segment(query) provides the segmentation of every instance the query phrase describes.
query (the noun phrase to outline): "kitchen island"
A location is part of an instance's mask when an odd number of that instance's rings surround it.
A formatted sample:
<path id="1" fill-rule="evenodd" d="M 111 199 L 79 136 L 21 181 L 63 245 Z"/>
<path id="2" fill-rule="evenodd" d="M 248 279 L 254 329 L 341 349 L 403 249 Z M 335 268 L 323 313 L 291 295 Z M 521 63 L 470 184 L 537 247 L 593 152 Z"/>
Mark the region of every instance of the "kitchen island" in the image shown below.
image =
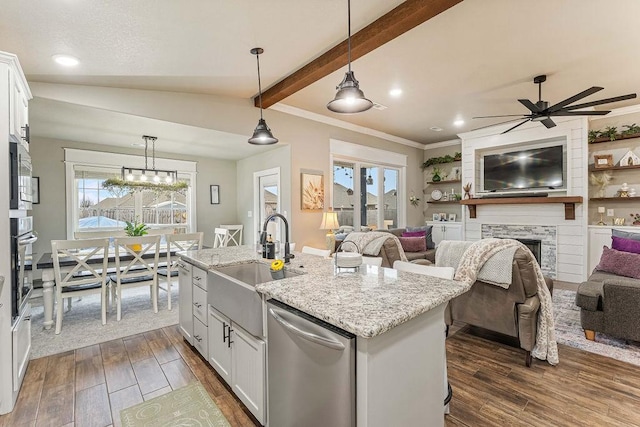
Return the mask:
<path id="1" fill-rule="evenodd" d="M 331 259 L 296 253 L 296 257 L 286 268 L 301 275 L 280 280 L 257 284 L 254 289 L 261 294 L 264 302 L 272 298 L 356 336 L 356 418 L 358 426 L 416 425 L 435 426 L 444 424 L 443 408 L 444 358 L 444 309 L 449 300 L 467 291 L 470 286 L 464 283 L 363 265 L 359 272 L 335 274 Z M 211 270 L 230 265 L 257 262 L 267 264 L 268 260 L 259 259 L 250 246 L 184 252 L 181 256 L 183 260 L 203 270 Z"/>

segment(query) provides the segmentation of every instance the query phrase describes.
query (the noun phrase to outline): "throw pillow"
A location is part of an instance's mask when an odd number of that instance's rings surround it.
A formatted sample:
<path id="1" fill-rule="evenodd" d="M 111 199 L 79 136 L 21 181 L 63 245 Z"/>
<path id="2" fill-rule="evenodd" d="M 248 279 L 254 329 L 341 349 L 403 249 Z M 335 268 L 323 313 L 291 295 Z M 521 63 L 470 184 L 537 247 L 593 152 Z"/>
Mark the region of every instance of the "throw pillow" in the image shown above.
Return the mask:
<path id="1" fill-rule="evenodd" d="M 640 254 L 640 241 L 638 240 L 631 239 L 613 236 L 612 237 L 612 249 L 625 252 Z"/>
<path id="2" fill-rule="evenodd" d="M 612 229 L 612 237 L 618 237 L 635 240 L 640 241 L 640 233 L 637 233 L 620 230 L 614 229 Z"/>
<path id="3" fill-rule="evenodd" d="M 405 252 L 422 252 L 426 250 L 426 239 L 421 236 L 419 237 L 399 237 L 400 242 L 402 247 Z"/>
<path id="4" fill-rule="evenodd" d="M 426 231 L 417 231 L 413 232 L 406 232 L 402 233 L 402 237 L 426 237 Z"/>
<path id="5" fill-rule="evenodd" d="M 640 254 L 630 253 L 607 248 L 609 247 L 604 246 L 602 255 L 599 263 L 595 269 L 598 270 L 612 273 L 621 276 L 630 277 L 640 279 Z"/>
<path id="6" fill-rule="evenodd" d="M 433 226 L 429 225 L 430 226 L 408 227 L 406 229 L 407 232 L 425 231 L 426 243 L 427 250 L 428 249 L 433 249 L 435 248 L 435 244 L 433 241 L 432 234 L 432 230 Z"/>

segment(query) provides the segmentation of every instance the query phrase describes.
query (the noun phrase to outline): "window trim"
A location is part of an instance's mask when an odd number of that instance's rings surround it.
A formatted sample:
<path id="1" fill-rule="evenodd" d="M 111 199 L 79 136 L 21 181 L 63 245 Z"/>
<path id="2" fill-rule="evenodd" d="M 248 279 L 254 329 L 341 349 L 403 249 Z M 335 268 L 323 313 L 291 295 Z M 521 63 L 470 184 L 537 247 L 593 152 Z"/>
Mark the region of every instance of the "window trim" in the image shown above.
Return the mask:
<path id="1" fill-rule="evenodd" d="M 78 203 L 78 196 L 74 182 L 74 166 L 85 166 L 99 168 L 120 168 L 124 165 L 135 167 L 144 167 L 144 156 L 67 148 L 64 148 L 65 158 L 66 216 L 66 229 L 67 239 L 74 239 L 75 228 L 78 218 L 78 212 L 75 208 Z M 196 189 L 197 162 L 191 161 L 169 159 L 155 157 L 157 169 L 177 170 L 179 174 L 188 175 L 190 182 L 190 189 L 187 201 L 190 207 L 188 220 L 189 232 L 195 231 L 197 222 L 196 210 L 197 206 Z M 100 159 L 100 163 L 96 163 L 96 159 Z"/>

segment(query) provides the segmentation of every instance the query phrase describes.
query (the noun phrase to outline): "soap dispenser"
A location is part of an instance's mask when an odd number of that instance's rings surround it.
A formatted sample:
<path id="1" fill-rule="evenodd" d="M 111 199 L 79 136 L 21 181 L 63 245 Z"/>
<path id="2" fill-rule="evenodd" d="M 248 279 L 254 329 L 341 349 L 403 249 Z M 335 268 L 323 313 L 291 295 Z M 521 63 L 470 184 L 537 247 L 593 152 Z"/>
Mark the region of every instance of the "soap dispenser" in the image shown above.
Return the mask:
<path id="1" fill-rule="evenodd" d="M 272 239 L 272 237 L 269 233 L 266 245 L 266 258 L 269 259 L 275 259 L 276 252 L 275 249 L 275 244 Z"/>

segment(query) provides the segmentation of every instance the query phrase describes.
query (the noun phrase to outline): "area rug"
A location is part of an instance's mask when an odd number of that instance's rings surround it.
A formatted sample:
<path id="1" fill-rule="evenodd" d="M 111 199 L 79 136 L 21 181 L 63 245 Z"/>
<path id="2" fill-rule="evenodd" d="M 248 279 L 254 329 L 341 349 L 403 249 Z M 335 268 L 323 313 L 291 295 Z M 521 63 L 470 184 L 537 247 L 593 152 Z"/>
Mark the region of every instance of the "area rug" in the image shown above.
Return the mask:
<path id="1" fill-rule="evenodd" d="M 590 341 L 585 338 L 580 322 L 580 308 L 575 305 L 575 300 L 576 292 L 571 290 L 555 289 L 553 293 L 553 303 L 554 307 L 556 339 L 558 343 L 590 352 L 598 354 L 640 366 L 640 343 L 636 342 L 632 342 L 626 343 L 624 340 L 608 336 L 597 332 L 595 341 Z"/>
<path id="2" fill-rule="evenodd" d="M 107 312 L 107 324 L 102 326 L 100 295 L 92 295 L 84 296 L 80 299 L 74 298 L 72 302 L 72 310 L 64 312 L 61 331 L 60 335 L 55 335 L 55 312 L 54 316 L 54 324 L 50 330 L 43 329 L 44 313 L 42 297 L 32 298 L 32 342 L 31 359 L 47 356 L 145 332 L 164 327 L 177 324 L 179 320 L 178 315 L 178 286 L 172 286 L 172 311 L 167 310 L 168 305 L 166 292 L 160 290 L 158 298 L 158 313 L 154 313 L 151 304 L 149 287 L 132 288 L 123 290 L 122 311 L 121 322 L 116 320 L 115 306 L 111 306 L 111 310 Z M 65 301 L 65 311 L 67 306 Z"/>
<path id="3" fill-rule="evenodd" d="M 121 422 L 123 427 L 153 427 L 160 426 L 165 427 L 194 426 L 230 427 L 230 425 L 219 409 L 199 382 L 195 382 L 184 387 L 121 411 Z"/>

